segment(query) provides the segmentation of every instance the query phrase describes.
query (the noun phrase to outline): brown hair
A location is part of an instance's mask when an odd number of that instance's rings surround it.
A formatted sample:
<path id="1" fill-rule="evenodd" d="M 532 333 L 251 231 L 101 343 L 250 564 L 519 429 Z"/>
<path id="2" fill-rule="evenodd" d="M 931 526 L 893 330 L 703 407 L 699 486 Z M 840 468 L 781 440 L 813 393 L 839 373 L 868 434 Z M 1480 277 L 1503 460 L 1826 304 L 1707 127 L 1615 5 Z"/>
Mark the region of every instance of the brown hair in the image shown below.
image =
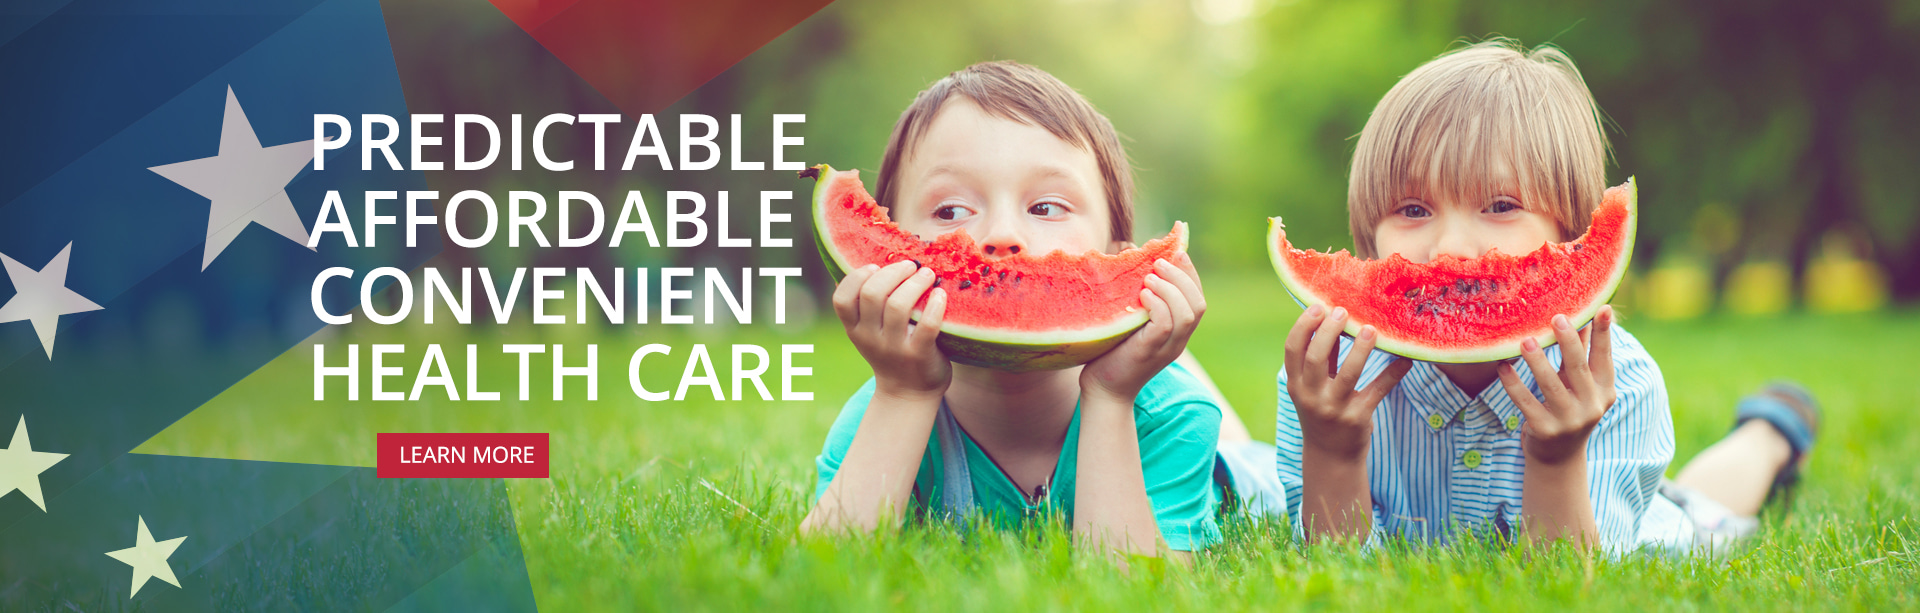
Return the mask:
<path id="1" fill-rule="evenodd" d="M 1558 222 L 1564 242 L 1584 232 L 1604 193 L 1607 143 L 1596 103 L 1573 61 L 1560 49 L 1544 44 L 1528 51 L 1513 39 L 1495 38 L 1444 53 L 1405 76 L 1378 103 L 1358 139 L 1350 173 L 1349 205 L 1350 231 L 1360 258 L 1378 258 L 1374 232 L 1380 220 L 1407 198 L 1489 201 L 1505 187 L 1494 183 L 1493 164 L 1503 161 L 1510 165 L 1523 207 L 1550 214 Z"/>
<path id="2" fill-rule="evenodd" d="M 891 206 L 898 190 L 896 176 L 913 147 L 922 139 L 944 103 L 954 94 L 966 97 L 991 116 L 1043 128 L 1055 136 L 1093 154 L 1102 177 L 1111 216 L 1111 240 L 1130 241 L 1132 237 L 1134 187 L 1131 167 L 1112 123 L 1076 91 L 1042 69 L 1011 61 L 981 62 L 951 73 L 923 90 L 899 118 L 888 141 L 876 181 L 877 201 L 883 206 Z"/>

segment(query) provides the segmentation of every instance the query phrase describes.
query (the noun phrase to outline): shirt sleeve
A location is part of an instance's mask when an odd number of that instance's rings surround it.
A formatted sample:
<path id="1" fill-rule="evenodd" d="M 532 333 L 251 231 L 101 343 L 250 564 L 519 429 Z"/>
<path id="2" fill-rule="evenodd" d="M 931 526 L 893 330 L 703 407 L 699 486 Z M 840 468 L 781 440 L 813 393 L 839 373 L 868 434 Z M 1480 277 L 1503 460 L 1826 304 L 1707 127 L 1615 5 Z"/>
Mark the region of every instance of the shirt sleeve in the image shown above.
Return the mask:
<path id="1" fill-rule="evenodd" d="M 1304 438 L 1297 412 L 1288 392 L 1288 376 L 1283 366 L 1277 375 L 1278 401 L 1275 442 L 1277 453 L 1277 471 L 1286 491 L 1286 507 L 1292 525 L 1296 544 L 1306 545 L 1303 508 L 1303 470 Z M 1371 551 L 1378 546 L 1385 532 L 1383 513 L 1377 502 L 1369 504 L 1371 510 L 1370 529 L 1362 549 Z M 1370 363 L 1370 370 L 1357 383 L 1357 389 L 1367 386 L 1381 369 Z M 1348 347 L 1343 337 L 1341 359 L 1343 363 Z"/>
<path id="2" fill-rule="evenodd" d="M 1612 333 L 1613 355 L 1616 383 L 1616 400 L 1587 442 L 1589 492 L 1603 549 L 1617 553 L 1637 548 L 1642 520 L 1674 455 L 1674 434 L 1667 392 L 1657 364 L 1635 338 L 1616 325 Z"/>
<path id="3" fill-rule="evenodd" d="M 850 397 L 830 428 L 821 452 L 816 459 L 817 476 L 815 496 L 816 503 L 825 493 L 842 463 L 873 396 L 876 386 L 875 380 L 869 379 L 857 392 Z"/>
<path id="4" fill-rule="evenodd" d="M 1194 551 L 1205 549 L 1221 541 L 1222 537 L 1215 514 L 1218 504 L 1213 478 L 1220 417 L 1217 405 L 1206 403 L 1202 406 L 1189 406 L 1180 411 L 1187 417 L 1142 434 L 1139 442 L 1145 489 L 1155 513 L 1158 529 L 1171 550 Z"/>
<path id="5" fill-rule="evenodd" d="M 1164 373 L 1149 384 L 1155 393 L 1142 393 L 1136 402 L 1136 425 L 1144 486 L 1153 508 L 1159 532 L 1171 550 L 1197 552 L 1222 541 L 1217 515 L 1219 500 L 1217 487 L 1213 479 L 1222 412 L 1219 406 L 1198 382 L 1187 377 L 1172 377 Z"/>
<path id="6" fill-rule="evenodd" d="M 1283 367 L 1277 375 L 1278 399 L 1275 440 L 1277 463 L 1277 472 L 1286 494 L 1285 506 L 1293 528 L 1296 542 L 1305 543 L 1305 536 L 1302 510 L 1303 492 L 1303 480 L 1302 465 L 1304 449 L 1304 440 L 1296 409 L 1289 396 L 1287 371 Z"/>

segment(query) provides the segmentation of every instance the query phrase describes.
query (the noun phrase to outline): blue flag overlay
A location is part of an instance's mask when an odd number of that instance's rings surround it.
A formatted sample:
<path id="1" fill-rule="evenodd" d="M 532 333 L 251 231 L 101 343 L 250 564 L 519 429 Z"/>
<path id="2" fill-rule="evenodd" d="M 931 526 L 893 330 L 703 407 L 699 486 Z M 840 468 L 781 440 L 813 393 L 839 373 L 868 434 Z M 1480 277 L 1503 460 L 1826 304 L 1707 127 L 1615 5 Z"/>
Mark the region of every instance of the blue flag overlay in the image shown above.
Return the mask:
<path id="1" fill-rule="evenodd" d="M 360 168 L 358 148 L 332 150 L 323 171 L 310 164 L 313 115 L 381 113 L 405 123 L 407 111 L 380 6 L 376 0 L 75 0 L 27 2 L 0 19 L 0 122 L 7 136 L 0 161 L 0 260 L 0 547 L 0 610 L 532 609 L 534 605 L 503 483 L 497 480 L 378 480 L 371 469 L 129 454 L 133 448 L 322 328 L 308 299 L 314 277 L 328 266 L 353 267 L 357 281 L 331 283 L 324 301 L 332 312 L 348 312 L 358 303 L 358 277 L 380 265 L 412 269 L 440 250 L 437 234 L 408 249 L 402 228 L 383 228 L 376 248 L 348 248 L 337 234 L 308 249 L 306 238 L 327 191 L 336 189 L 356 212 L 367 190 L 427 189 L 420 172 Z M 403 202 L 388 201 L 382 214 L 399 215 Z"/>

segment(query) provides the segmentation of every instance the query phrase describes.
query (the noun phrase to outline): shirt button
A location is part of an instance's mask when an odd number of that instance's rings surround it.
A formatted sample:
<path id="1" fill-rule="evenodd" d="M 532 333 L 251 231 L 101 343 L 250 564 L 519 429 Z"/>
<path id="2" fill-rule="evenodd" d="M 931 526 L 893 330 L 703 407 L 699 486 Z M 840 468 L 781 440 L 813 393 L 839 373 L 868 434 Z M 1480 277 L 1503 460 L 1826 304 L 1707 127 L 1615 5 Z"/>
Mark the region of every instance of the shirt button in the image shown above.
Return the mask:
<path id="1" fill-rule="evenodd" d="M 1508 417 L 1505 421 L 1505 428 L 1510 431 L 1517 430 L 1520 425 L 1520 419 L 1517 415 Z"/>
<path id="2" fill-rule="evenodd" d="M 1482 454 L 1477 450 L 1469 450 L 1463 454 L 1462 461 L 1468 469 L 1475 469 L 1482 463 Z"/>
<path id="3" fill-rule="evenodd" d="M 1445 424 L 1445 419 L 1440 415 L 1436 413 L 1430 415 L 1427 421 L 1432 428 L 1437 430 L 1442 428 Z"/>

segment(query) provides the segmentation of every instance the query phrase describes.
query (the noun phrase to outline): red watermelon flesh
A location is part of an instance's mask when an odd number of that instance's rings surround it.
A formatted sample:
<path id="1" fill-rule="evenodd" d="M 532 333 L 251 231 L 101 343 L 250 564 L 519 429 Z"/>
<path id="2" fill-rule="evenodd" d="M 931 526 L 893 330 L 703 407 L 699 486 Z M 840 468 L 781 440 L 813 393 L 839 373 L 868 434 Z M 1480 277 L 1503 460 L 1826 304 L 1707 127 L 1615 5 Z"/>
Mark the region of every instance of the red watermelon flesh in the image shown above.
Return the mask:
<path id="1" fill-rule="evenodd" d="M 835 282 L 856 267 L 911 260 L 936 271 L 936 286 L 945 290 L 948 300 L 938 346 L 955 362 L 1012 371 L 1059 369 L 1086 363 L 1109 350 L 1149 319 L 1138 294 L 1157 259 L 1170 259 L 1186 249 L 1186 225 L 1177 221 L 1171 234 L 1117 254 L 1091 252 L 1075 255 L 1058 251 L 1038 256 L 1023 254 L 997 258 L 986 257 L 964 230 L 925 241 L 895 225 L 860 182 L 857 170 L 837 171 L 822 165 L 801 173 L 817 178 L 814 208 L 816 242 Z"/>
<path id="2" fill-rule="evenodd" d="M 1279 217 L 1270 219 L 1269 254 L 1286 290 L 1303 306 L 1345 307 L 1350 315 L 1345 332 L 1355 336 L 1365 324 L 1376 328 L 1378 349 L 1422 361 L 1462 363 L 1495 361 L 1519 356 L 1521 340 L 1535 338 L 1543 348 L 1557 342 L 1550 323 L 1555 314 L 1567 315 L 1576 328 L 1585 325 L 1612 296 L 1629 264 L 1637 223 L 1637 190 L 1631 178 L 1625 184 L 1608 189 L 1587 233 L 1571 242 L 1547 244 L 1531 253 L 1515 256 L 1492 251 L 1475 259 L 1443 256 L 1426 263 L 1414 263 L 1396 254 L 1378 260 L 1360 260 L 1343 251 L 1329 254 L 1291 248 Z"/>

